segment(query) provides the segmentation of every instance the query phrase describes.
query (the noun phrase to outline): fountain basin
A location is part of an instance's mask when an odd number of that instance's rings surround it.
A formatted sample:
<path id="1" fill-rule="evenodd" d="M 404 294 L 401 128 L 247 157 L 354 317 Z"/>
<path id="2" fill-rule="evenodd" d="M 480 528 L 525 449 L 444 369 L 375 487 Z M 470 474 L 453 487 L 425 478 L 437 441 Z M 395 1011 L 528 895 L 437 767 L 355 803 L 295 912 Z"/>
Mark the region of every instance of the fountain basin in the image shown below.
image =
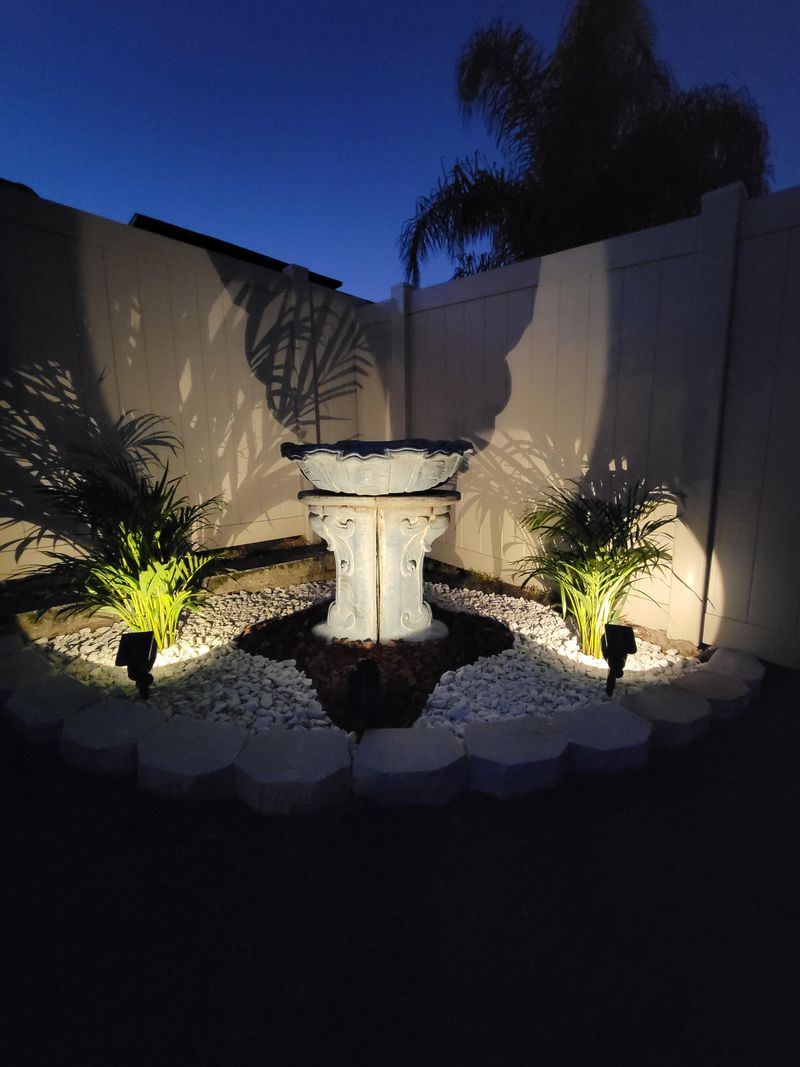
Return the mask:
<path id="1" fill-rule="evenodd" d="M 452 504 L 460 498 L 458 492 L 434 488 L 447 482 L 462 467 L 465 455 L 474 451 L 470 441 L 405 439 L 379 442 L 341 441 L 334 444 L 281 444 L 281 455 L 296 462 L 315 489 L 298 494 L 308 507 L 309 524 L 334 554 L 336 566 L 336 593 L 326 621 L 313 628 L 318 637 L 329 640 L 372 641 L 420 641 L 441 639 L 447 635 L 446 625 L 432 618 L 431 608 L 423 599 L 423 557 L 448 526 Z"/>
<path id="2" fill-rule="evenodd" d="M 297 462 L 302 472 L 316 489 L 327 492 L 368 497 L 425 492 L 448 481 L 461 468 L 465 456 L 474 451 L 472 444 L 465 440 L 439 440 L 404 439 L 389 441 L 363 441 L 345 440 L 330 444 L 305 444 L 283 443 L 281 453 L 284 457 Z"/>

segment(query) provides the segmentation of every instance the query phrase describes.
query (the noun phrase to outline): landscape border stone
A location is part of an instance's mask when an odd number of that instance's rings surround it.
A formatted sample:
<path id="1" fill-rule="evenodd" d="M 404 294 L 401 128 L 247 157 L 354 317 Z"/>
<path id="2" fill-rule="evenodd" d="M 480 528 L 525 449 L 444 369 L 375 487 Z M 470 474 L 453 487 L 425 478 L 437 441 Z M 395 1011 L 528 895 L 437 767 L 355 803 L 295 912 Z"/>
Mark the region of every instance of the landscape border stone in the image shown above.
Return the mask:
<path id="1" fill-rule="evenodd" d="M 174 717 L 148 732 L 137 743 L 138 766 L 137 780 L 140 787 L 163 796 L 172 796 L 184 799 L 209 799 L 232 795 L 235 791 L 234 764 L 247 739 L 247 731 L 244 727 L 228 723 L 208 722 L 183 716 Z"/>
<path id="2" fill-rule="evenodd" d="M 36 684 L 46 677 L 56 675 L 56 671 L 52 664 L 42 655 L 30 647 L 23 647 L 21 651 L 12 651 L 4 655 L 2 659 L 2 688 L 7 691 L 13 690 L 26 685 Z"/>
<path id="3" fill-rule="evenodd" d="M 609 773 L 643 767 L 648 757 L 652 727 L 650 723 L 619 703 L 610 701 L 567 709 L 559 718 L 559 728 L 570 741 L 569 760 L 571 769 L 582 772 Z"/>
<path id="4" fill-rule="evenodd" d="M 348 735 L 339 729 L 299 731 L 279 726 L 249 736 L 234 765 L 235 790 L 238 797 L 254 810 L 264 814 L 293 814 L 313 812 L 346 800 L 351 787 L 351 761 Z"/>
<path id="5" fill-rule="evenodd" d="M 61 755 L 68 764 L 82 770 L 101 775 L 122 776 L 135 772 L 137 764 L 137 744 L 146 733 L 162 724 L 165 720 L 161 712 L 142 703 L 136 703 L 122 698 L 108 697 L 70 715 L 65 719 L 60 742 Z"/>
<path id="6" fill-rule="evenodd" d="M 704 666 L 676 680 L 674 684 L 691 693 L 702 697 L 708 701 L 712 709 L 712 714 L 715 719 L 723 719 L 733 717 L 743 712 L 750 706 L 752 695 L 747 683 L 736 677 L 715 672 Z"/>
<path id="7" fill-rule="evenodd" d="M 36 681 L 15 687 L 6 698 L 3 708 L 3 714 L 13 729 L 32 744 L 44 744 L 57 741 L 61 733 L 66 717 L 97 701 L 100 695 L 96 689 L 84 685 L 76 679 L 62 673 L 46 673 Z"/>
<path id="8" fill-rule="evenodd" d="M 656 747 L 679 747 L 692 742 L 707 732 L 710 727 L 713 712 L 710 703 L 704 698 L 676 685 L 657 685 L 627 694 L 621 701 L 623 705 L 651 723 L 653 727 L 651 742 Z"/>
<path id="9" fill-rule="evenodd" d="M 536 716 L 503 722 L 467 724 L 463 742 L 448 730 L 430 728 L 366 731 L 351 760 L 349 738 L 340 730 L 291 730 L 279 726 L 248 737 L 246 729 L 230 724 L 187 719 L 186 737 L 199 739 L 195 750 L 180 751 L 181 717 L 175 717 L 171 730 L 162 711 L 113 695 L 96 701 L 97 692 L 59 671 L 13 634 L 0 635 L 0 694 L 4 717 L 30 744 L 59 737 L 64 762 L 91 773 L 122 775 L 138 770 L 140 787 L 172 796 L 207 797 L 234 793 L 256 811 L 273 814 L 314 811 L 345 800 L 350 793 L 384 804 L 444 804 L 468 787 L 497 797 L 509 797 L 555 785 L 566 770 L 612 772 L 644 765 L 650 745 L 683 745 L 707 732 L 706 705 L 713 719 L 725 719 L 744 710 L 759 691 L 765 668 L 757 658 L 737 650 L 717 649 L 709 663 L 667 685 L 656 685 L 626 694 L 620 700 L 567 709 L 550 735 Z M 207 742 L 213 737 L 226 738 L 229 752 L 238 749 L 235 760 L 211 755 Z M 158 730 L 169 742 L 159 758 L 157 745 L 144 740 Z M 513 737 L 519 736 L 520 750 L 514 752 Z M 558 734 L 566 745 L 558 756 Z"/>
<path id="10" fill-rule="evenodd" d="M 726 648 L 717 648 L 712 654 L 707 663 L 701 668 L 715 673 L 737 678 L 746 684 L 755 698 L 759 695 L 766 668 L 762 662 L 750 653 Z"/>
<path id="11" fill-rule="evenodd" d="M 503 722 L 472 722 L 467 724 L 464 733 L 464 744 L 469 763 L 469 788 L 503 799 L 555 786 L 567 770 L 567 758 L 568 740 L 557 728 L 542 717 L 535 718 L 527 717 Z"/>
<path id="12" fill-rule="evenodd" d="M 468 762 L 463 743 L 448 730 L 421 727 L 409 729 L 397 728 L 366 730 L 353 756 L 353 788 L 356 795 L 384 804 L 411 805 L 438 805 L 447 803 L 466 789 L 468 782 Z"/>

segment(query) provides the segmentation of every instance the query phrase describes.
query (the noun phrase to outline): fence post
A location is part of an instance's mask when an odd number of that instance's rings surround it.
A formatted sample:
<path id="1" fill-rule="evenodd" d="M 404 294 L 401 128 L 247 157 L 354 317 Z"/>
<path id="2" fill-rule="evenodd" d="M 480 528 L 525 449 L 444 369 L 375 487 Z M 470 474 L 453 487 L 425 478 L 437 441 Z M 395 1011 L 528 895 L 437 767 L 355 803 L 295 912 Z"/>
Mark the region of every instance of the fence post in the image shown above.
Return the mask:
<path id="1" fill-rule="evenodd" d="M 673 550 L 673 575 L 667 631 L 668 636 L 684 638 L 701 644 L 713 534 L 713 523 L 732 312 L 735 286 L 740 209 L 747 193 L 740 182 L 703 195 L 695 273 L 693 325 L 687 363 L 691 370 L 692 377 L 687 424 L 691 429 L 682 442 L 681 470 L 684 474 L 678 487 L 686 494 Z"/>
<path id="2" fill-rule="evenodd" d="M 401 283 L 391 287 L 391 347 L 387 388 L 387 435 L 389 439 L 402 439 L 409 435 L 411 427 L 410 364 L 410 346 L 409 327 L 410 297 L 415 287 L 407 283 Z"/>

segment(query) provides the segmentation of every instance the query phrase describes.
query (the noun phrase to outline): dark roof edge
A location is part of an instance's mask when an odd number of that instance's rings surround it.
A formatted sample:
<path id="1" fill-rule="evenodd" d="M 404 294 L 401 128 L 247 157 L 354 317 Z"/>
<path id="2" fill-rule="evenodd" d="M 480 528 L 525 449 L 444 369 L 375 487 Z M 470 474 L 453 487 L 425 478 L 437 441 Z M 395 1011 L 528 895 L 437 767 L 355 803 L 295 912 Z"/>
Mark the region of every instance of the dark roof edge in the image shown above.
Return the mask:
<path id="1" fill-rule="evenodd" d="M 128 225 L 214 252 L 242 260 L 278 272 L 283 271 L 290 263 L 245 248 L 223 240 L 212 237 L 145 215 L 135 213 L 131 218 Z M 307 276 L 312 283 L 335 290 L 340 288 L 342 281 L 310 271 Z"/>

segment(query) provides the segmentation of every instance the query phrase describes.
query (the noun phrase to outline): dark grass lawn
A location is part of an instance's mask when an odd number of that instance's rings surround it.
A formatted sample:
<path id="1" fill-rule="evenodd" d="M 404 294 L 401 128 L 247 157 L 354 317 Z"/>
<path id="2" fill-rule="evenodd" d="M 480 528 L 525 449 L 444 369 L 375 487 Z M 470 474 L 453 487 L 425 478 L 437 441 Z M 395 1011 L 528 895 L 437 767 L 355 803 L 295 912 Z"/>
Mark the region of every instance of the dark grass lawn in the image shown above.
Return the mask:
<path id="1" fill-rule="evenodd" d="M 775 1065 L 800 1063 L 800 674 L 774 669 L 768 673 L 761 706 L 683 751 L 654 754 L 645 771 L 607 778 L 574 776 L 553 791 L 503 803 L 470 794 L 442 810 L 380 809 L 356 802 L 342 811 L 301 819 L 259 818 L 237 802 L 192 806 L 153 800 L 128 783 L 106 783 L 64 768 L 53 753 L 30 750 L 2 732 L 3 849 L 2 1058 L 8 1064 L 510 1064 Z"/>

